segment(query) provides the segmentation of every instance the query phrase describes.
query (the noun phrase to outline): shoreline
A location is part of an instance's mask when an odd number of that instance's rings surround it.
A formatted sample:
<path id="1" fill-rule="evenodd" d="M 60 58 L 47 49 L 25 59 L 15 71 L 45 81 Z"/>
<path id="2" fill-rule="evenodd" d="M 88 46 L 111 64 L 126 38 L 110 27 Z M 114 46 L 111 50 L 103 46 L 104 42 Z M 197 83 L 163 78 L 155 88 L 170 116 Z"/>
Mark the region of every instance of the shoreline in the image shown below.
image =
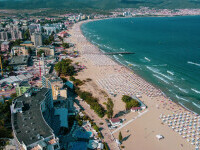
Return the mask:
<path id="1" fill-rule="evenodd" d="M 133 70 L 135 69 L 132 69 L 127 66 L 121 62 L 115 59 L 114 57 L 110 56 L 104 55 L 104 50 L 100 49 L 95 43 L 93 43 L 84 35 L 82 29 L 81 31 L 81 27 L 84 23 L 85 24 L 89 22 L 98 21 L 109 19 L 115 19 L 122 18 L 126 19 L 123 17 L 118 17 L 116 18 L 112 18 L 100 19 L 85 21 L 81 22 L 80 28 L 82 35 L 86 38 L 89 43 L 93 45 L 98 49 L 99 53 L 103 54 L 104 56 L 108 57 L 112 60 L 119 65 L 124 67 L 132 73 L 137 74 L 137 76 L 138 76 L 144 80 L 146 81 L 146 79 L 145 79 L 137 73 Z M 199 114 L 192 110 L 186 107 L 185 105 L 181 104 L 179 103 L 181 102 L 176 102 L 168 96 L 155 84 L 148 82 L 148 84 L 152 85 L 152 86 L 161 91 L 164 97 L 176 104 L 180 106 L 184 109 L 188 111 L 197 115 L 199 115 Z M 143 16 L 146 17 L 169 17 L 167 16 Z M 172 17 L 182 17 L 180 16 L 169 16 Z M 125 17 L 128 18 L 135 18 L 133 17 Z M 198 16 L 196 15 L 191 15 L 194 16 Z"/>
<path id="2" fill-rule="evenodd" d="M 147 92 L 146 94 L 142 88 L 144 93 L 141 94 L 142 98 L 140 99 L 147 107 L 148 112 L 141 117 L 126 125 L 127 121 L 133 119 L 131 118 L 139 113 L 130 113 L 122 117 L 127 120 L 122 124 L 125 124 L 126 128 L 121 128 L 120 130 L 124 136 L 132 137 L 122 143 L 125 145 L 126 149 L 132 149 L 132 138 L 136 141 L 135 145 L 136 149 L 141 149 L 141 144 L 143 149 L 155 150 L 160 149 L 164 150 L 173 149 L 181 149 L 186 150 L 195 148 L 172 129 L 162 123 L 162 119 L 159 118 L 160 115 L 173 115 L 181 113 L 190 113 L 193 117 L 195 114 L 179 104 L 176 103 L 171 100 L 162 93 L 162 95 L 156 95 L 155 97 L 151 97 L 148 92 L 152 90 L 151 84 L 143 79 L 139 75 L 135 74 L 133 70 L 122 64 L 114 60 L 106 55 L 98 55 L 99 53 L 103 53 L 98 47 L 89 41 L 83 34 L 81 27 L 82 24 L 94 20 L 88 20 L 77 23 L 73 26 L 69 33 L 71 34 L 71 42 L 75 44 L 76 49 L 80 52 L 80 57 L 74 58 L 73 61 L 82 63 L 88 68 L 78 74 L 77 78 L 83 80 L 87 77 L 92 79 L 92 84 L 88 83 L 82 87 L 83 90 L 91 92 L 93 95 L 99 99 L 99 103 L 103 106 L 107 99 L 98 91 L 102 90 L 106 92 L 109 98 L 112 98 L 114 105 L 114 115 L 124 110 L 125 106 L 121 99 L 122 94 L 118 93 L 116 97 L 111 95 L 109 91 L 113 83 L 115 88 L 116 87 L 115 83 L 111 82 L 108 83 L 108 89 L 102 86 L 102 82 L 110 80 L 110 79 L 115 80 L 124 76 L 125 79 L 128 78 L 126 81 L 122 81 L 120 87 L 126 87 L 130 79 L 130 84 L 135 86 L 136 90 L 138 86 L 134 78 L 136 78 L 136 81 L 139 81 L 139 87 L 144 84 L 144 88 L 146 86 L 149 88 L 145 89 Z M 156 134 L 161 134 L 165 136 L 165 140 L 160 143 L 155 138 Z M 113 136 L 118 139 L 119 130 L 115 132 L 111 130 Z M 153 89 L 155 93 L 159 91 L 153 84 Z M 113 146 L 114 140 L 111 144 L 111 150 L 114 150 Z M 94 118 L 95 122 L 99 120 L 99 118 Z M 132 74 L 134 77 L 129 78 Z M 130 94 L 125 93 L 126 96 Z M 181 146 L 184 145 L 184 148 Z"/>

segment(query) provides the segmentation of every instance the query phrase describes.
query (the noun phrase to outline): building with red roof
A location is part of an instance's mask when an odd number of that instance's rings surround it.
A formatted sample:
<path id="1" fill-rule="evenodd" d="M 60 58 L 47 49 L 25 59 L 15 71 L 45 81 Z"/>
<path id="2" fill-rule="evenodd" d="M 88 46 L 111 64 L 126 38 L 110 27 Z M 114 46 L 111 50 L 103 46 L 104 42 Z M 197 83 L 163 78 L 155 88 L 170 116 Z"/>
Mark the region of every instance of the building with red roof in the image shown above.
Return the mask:
<path id="1" fill-rule="evenodd" d="M 141 107 L 132 107 L 131 110 L 131 112 L 134 112 L 142 110 Z"/>
<path id="2" fill-rule="evenodd" d="M 113 126 L 117 126 L 121 125 L 121 120 L 118 118 L 113 118 L 111 119 L 110 120 L 110 121 L 112 125 Z"/>

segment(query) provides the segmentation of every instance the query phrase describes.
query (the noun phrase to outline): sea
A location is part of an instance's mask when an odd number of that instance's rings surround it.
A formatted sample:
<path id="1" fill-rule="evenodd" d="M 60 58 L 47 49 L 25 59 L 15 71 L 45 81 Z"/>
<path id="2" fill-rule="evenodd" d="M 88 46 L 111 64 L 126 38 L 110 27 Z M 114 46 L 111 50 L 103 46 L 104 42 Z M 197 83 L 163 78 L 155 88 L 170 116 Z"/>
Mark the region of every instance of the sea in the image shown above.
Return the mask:
<path id="1" fill-rule="evenodd" d="M 102 52 L 133 52 L 136 54 L 121 54 L 110 56 L 116 61 L 130 68 L 144 79 L 163 91 L 171 100 L 200 115 L 200 16 L 179 16 L 177 17 L 146 17 L 124 18 L 118 18 L 94 21 L 86 23 L 81 26 L 81 30 L 88 40 L 99 47 Z"/>

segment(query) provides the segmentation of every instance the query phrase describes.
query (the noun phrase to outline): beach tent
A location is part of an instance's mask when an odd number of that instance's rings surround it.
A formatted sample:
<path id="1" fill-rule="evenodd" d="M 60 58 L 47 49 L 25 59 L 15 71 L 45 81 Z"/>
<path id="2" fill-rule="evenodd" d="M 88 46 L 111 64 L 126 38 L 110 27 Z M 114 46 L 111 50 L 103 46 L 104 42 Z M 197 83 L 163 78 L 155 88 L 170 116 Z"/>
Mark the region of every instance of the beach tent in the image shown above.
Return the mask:
<path id="1" fill-rule="evenodd" d="M 156 138 L 159 140 L 164 139 L 164 136 L 160 135 L 156 135 Z"/>

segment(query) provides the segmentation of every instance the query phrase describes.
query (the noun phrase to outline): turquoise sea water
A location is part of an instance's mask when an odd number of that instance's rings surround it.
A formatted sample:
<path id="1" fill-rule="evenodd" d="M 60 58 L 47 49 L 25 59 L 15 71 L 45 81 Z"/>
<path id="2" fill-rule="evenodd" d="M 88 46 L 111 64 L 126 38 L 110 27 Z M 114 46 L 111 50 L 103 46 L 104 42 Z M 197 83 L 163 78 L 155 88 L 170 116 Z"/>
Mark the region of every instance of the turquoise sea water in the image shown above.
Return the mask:
<path id="1" fill-rule="evenodd" d="M 154 17 L 132 18 L 122 18 L 103 20 L 86 23 L 81 26 L 84 35 L 93 43 L 99 46 L 102 51 L 111 52 L 122 51 L 135 52 L 135 55 L 115 55 L 113 58 L 132 69 L 138 74 L 146 80 L 162 90 L 164 93 L 174 101 L 200 114 L 200 16 L 185 16 L 183 17 Z"/>

